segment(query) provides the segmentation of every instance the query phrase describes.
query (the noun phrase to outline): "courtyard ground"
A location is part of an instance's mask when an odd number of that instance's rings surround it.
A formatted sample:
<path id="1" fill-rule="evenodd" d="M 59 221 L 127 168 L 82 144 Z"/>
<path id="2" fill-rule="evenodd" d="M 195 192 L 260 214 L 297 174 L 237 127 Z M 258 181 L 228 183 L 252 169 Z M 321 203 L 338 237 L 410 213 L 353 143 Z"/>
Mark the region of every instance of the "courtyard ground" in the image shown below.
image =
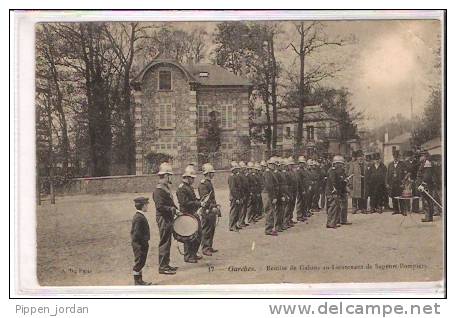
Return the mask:
<path id="1" fill-rule="evenodd" d="M 314 215 L 307 223 L 300 223 L 276 237 L 264 236 L 264 219 L 238 233 L 228 231 L 228 190 L 219 188 L 217 195 L 223 214 L 217 227 L 214 246 L 220 251 L 211 257 L 205 257 L 197 264 L 185 263 L 177 248 L 178 243 L 173 240 L 171 251 L 171 265 L 179 267 L 177 275 L 158 275 L 158 231 L 155 221 L 155 211 L 152 203 L 147 216 L 151 227 L 150 252 L 143 273 L 145 280 L 164 285 L 187 284 L 290 283 L 384 282 L 439 281 L 443 276 L 443 225 L 440 216 L 432 223 L 420 223 L 421 214 L 413 214 L 405 217 L 387 212 L 382 214 L 356 215 L 349 214 L 349 220 L 354 224 L 333 230 L 325 228 L 326 214 L 324 210 Z M 131 285 L 133 258 L 129 235 L 132 217 L 135 212 L 132 199 L 140 195 L 151 197 L 151 193 L 121 193 L 100 195 L 82 195 L 58 197 L 55 206 L 46 201 L 37 209 L 37 275 L 39 283 L 46 286 L 95 285 Z"/>

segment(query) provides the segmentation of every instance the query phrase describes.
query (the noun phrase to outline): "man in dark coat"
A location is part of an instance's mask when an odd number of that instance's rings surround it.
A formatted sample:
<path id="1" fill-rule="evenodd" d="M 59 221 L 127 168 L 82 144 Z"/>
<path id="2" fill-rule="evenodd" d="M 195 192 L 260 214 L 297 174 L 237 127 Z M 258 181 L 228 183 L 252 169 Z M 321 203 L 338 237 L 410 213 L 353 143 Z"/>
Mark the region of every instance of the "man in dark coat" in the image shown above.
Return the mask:
<path id="1" fill-rule="evenodd" d="M 159 274 L 167 274 L 171 275 L 176 273 L 178 267 L 173 267 L 169 265 L 170 259 L 170 251 L 172 239 L 173 223 L 177 208 L 173 200 L 173 196 L 169 187 L 171 183 L 172 168 L 169 163 L 161 163 L 158 174 L 160 179 L 153 193 L 153 199 L 155 203 L 156 213 L 156 221 L 158 226 L 160 239 L 159 244 Z"/>
<path id="2" fill-rule="evenodd" d="M 372 155 L 373 163 L 368 166 L 366 176 L 366 182 L 368 186 L 370 199 L 370 204 L 372 212 L 382 213 L 382 201 L 385 194 L 386 188 L 385 180 L 386 180 L 387 169 L 385 165 L 381 162 L 379 153 L 375 153 Z"/>
<path id="3" fill-rule="evenodd" d="M 394 151 L 393 156 L 394 160 L 388 165 L 386 182 L 389 195 L 392 199 L 393 203 L 393 214 L 400 214 L 399 207 L 400 201 L 393 198 L 402 195 L 402 183 L 406 174 L 406 171 L 403 163 L 399 159 L 399 151 Z M 407 212 L 404 211 L 403 214 Z"/>
<path id="4" fill-rule="evenodd" d="M 296 169 L 297 179 L 297 198 L 296 202 L 297 220 L 301 222 L 305 222 L 307 218 L 307 200 L 308 184 L 308 180 L 306 167 L 306 160 L 304 156 L 300 156 L 298 159 L 299 165 Z"/>
<path id="5" fill-rule="evenodd" d="M 332 229 L 336 229 L 339 224 L 347 225 L 352 224 L 347 222 L 347 210 L 345 207 L 345 202 L 347 194 L 346 191 L 346 176 L 344 166 L 345 162 L 342 156 L 336 155 L 333 159 L 333 164 L 328 173 L 328 177 L 326 185 L 327 209 L 327 220 L 326 227 Z"/>
<path id="6" fill-rule="evenodd" d="M 406 172 L 407 175 L 410 180 L 412 191 L 413 196 L 418 196 L 419 194 L 417 188 L 417 175 L 420 165 L 419 161 L 415 158 L 414 153 L 411 151 L 406 151 L 404 155 L 405 155 L 404 165 Z M 415 199 L 413 200 L 412 201 L 412 206 L 411 211 L 414 212 L 419 212 L 419 199 Z M 408 206 L 409 202 L 407 202 Z M 409 210 L 409 208 L 406 209 Z"/>
<path id="7" fill-rule="evenodd" d="M 432 164 L 430 160 L 426 160 L 422 169 L 419 174 L 418 179 L 419 187 L 418 185 L 418 190 L 422 192 L 423 204 L 423 208 L 425 213 L 425 217 L 420 221 L 425 222 L 432 222 L 434 214 L 434 203 L 431 197 L 435 198 L 435 193 L 438 186 L 437 177 L 433 169 Z"/>
<path id="8" fill-rule="evenodd" d="M 263 204 L 265 211 L 265 234 L 268 235 L 277 236 L 276 226 L 277 220 L 277 205 L 280 195 L 278 191 L 278 183 L 277 174 L 273 172 L 276 168 L 275 158 L 271 158 L 268 160 L 267 167 L 265 170 L 263 175 L 264 179 L 264 186 L 262 192 L 262 198 Z"/>
<path id="9" fill-rule="evenodd" d="M 237 224 L 238 223 L 242 207 L 242 201 L 244 196 L 242 182 L 240 175 L 240 167 L 237 162 L 233 161 L 231 164 L 231 170 L 232 174 L 228 177 L 229 193 L 230 207 L 229 226 L 229 230 L 232 231 L 238 232 L 240 228 Z"/>
<path id="10" fill-rule="evenodd" d="M 250 225 L 245 222 L 246 220 L 247 212 L 250 207 L 251 201 L 250 183 L 249 172 L 244 161 L 239 162 L 240 172 L 238 176 L 239 180 L 242 191 L 241 209 L 237 223 L 237 227 L 240 229 Z"/>
<path id="11" fill-rule="evenodd" d="M 179 204 L 180 211 L 183 213 L 192 215 L 197 219 L 199 224 L 201 222 L 197 213 L 198 209 L 202 206 L 196 195 L 192 186 L 196 177 L 196 173 L 193 166 L 187 166 L 182 177 L 182 183 L 178 187 L 176 194 Z M 201 231 L 199 230 L 197 235 L 194 240 L 184 242 L 184 261 L 188 263 L 198 263 L 196 262 L 203 257 L 197 255 L 198 250 L 201 243 Z"/>
<path id="12" fill-rule="evenodd" d="M 293 215 L 296 205 L 297 190 L 298 186 L 298 181 L 297 172 L 295 168 L 295 163 L 293 158 L 289 157 L 287 160 L 288 177 L 287 175 L 288 182 L 288 186 L 289 200 L 286 208 L 285 225 L 289 227 L 293 227 L 296 222 L 293 221 Z"/>
<path id="13" fill-rule="evenodd" d="M 277 205 L 277 218 L 276 231 L 281 232 L 288 229 L 284 221 L 289 200 L 289 193 L 288 182 L 287 177 L 288 179 L 288 173 L 286 164 L 286 160 L 284 158 L 280 158 L 277 160 L 278 166 L 278 170 L 277 174 L 278 178 L 279 193 L 281 194 L 280 200 Z"/>
<path id="14" fill-rule="evenodd" d="M 212 256 L 212 254 L 219 251 L 213 248 L 213 243 L 217 221 L 217 217 L 221 217 L 220 206 L 216 203 L 215 190 L 211 181 L 215 174 L 215 170 L 211 163 L 206 163 L 202 166 L 204 178 L 201 181 L 198 187 L 198 191 L 201 199 L 204 203 L 204 207 L 202 210 L 202 250 L 204 255 L 208 256 Z"/>
<path id="15" fill-rule="evenodd" d="M 319 193 L 319 188 L 318 190 L 319 184 L 320 175 L 317 170 L 316 163 L 313 159 L 309 159 L 307 163 L 308 167 L 309 192 L 308 193 L 308 208 L 310 212 L 314 211 L 318 211 L 318 199 L 316 199 Z"/>
<path id="16" fill-rule="evenodd" d="M 132 221 L 132 225 L 130 234 L 132 243 L 131 244 L 133 249 L 134 257 L 134 264 L 133 268 L 134 282 L 135 285 L 151 285 L 151 283 L 143 281 L 142 276 L 142 270 L 145 265 L 147 258 L 149 246 L 150 234 L 150 230 L 149 225 L 147 219 L 144 215 L 148 210 L 149 199 L 144 197 L 139 197 L 134 199 L 136 211 Z"/>

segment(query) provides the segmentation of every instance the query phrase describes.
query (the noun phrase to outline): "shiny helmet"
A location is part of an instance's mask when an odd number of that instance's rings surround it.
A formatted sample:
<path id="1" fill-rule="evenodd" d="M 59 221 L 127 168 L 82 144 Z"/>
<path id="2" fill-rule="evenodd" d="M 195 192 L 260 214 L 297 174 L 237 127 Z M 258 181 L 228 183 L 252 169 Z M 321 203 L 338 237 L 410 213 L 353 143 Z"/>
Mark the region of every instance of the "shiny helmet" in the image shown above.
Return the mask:
<path id="1" fill-rule="evenodd" d="M 193 165 L 188 165 L 185 169 L 183 174 L 182 177 L 189 177 L 196 178 L 196 173 L 195 169 Z"/>
<path id="2" fill-rule="evenodd" d="M 340 155 L 336 155 L 333 157 L 332 164 L 339 163 L 340 163 L 344 164 L 345 162 L 344 158 L 342 158 L 344 157 Z"/>
<path id="3" fill-rule="evenodd" d="M 160 163 L 158 175 L 173 175 L 172 168 L 171 164 L 167 163 L 169 162 L 165 162 L 161 164 Z"/>
<path id="4" fill-rule="evenodd" d="M 304 156 L 299 156 L 298 161 L 300 163 L 306 163 L 306 160 Z"/>
<path id="5" fill-rule="evenodd" d="M 231 164 L 231 171 L 233 171 L 237 169 L 241 169 L 240 168 L 239 164 L 235 161 L 232 161 Z"/>
<path id="6" fill-rule="evenodd" d="M 260 163 L 260 166 L 264 167 L 268 166 L 267 165 L 266 161 L 262 160 Z"/>
<path id="7" fill-rule="evenodd" d="M 215 173 L 215 170 L 212 164 L 210 163 L 205 163 L 205 165 L 204 163 L 202 167 L 203 173 L 203 175 L 210 173 Z"/>

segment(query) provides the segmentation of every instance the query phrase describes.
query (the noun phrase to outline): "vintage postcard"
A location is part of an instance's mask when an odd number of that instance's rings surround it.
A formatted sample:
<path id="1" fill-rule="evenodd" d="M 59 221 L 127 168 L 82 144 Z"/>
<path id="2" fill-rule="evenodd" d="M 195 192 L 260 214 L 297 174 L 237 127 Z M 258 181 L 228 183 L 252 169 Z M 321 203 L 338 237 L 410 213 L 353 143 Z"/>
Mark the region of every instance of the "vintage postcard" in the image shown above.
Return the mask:
<path id="1" fill-rule="evenodd" d="M 445 268 L 445 87 L 444 13 L 440 11 L 422 12 L 296 12 L 276 11 L 272 13 L 228 12 L 186 12 L 194 18 L 173 18 L 168 11 L 165 20 L 116 13 L 123 19 L 94 19 L 86 18 L 45 19 L 34 24 L 33 59 L 33 103 L 26 106 L 26 112 L 35 118 L 29 137 L 33 139 L 35 161 L 29 176 L 36 186 L 34 201 L 36 244 L 33 274 L 38 287 L 136 286 L 145 290 L 171 285 L 293 284 L 424 283 L 441 292 L 444 288 Z"/>

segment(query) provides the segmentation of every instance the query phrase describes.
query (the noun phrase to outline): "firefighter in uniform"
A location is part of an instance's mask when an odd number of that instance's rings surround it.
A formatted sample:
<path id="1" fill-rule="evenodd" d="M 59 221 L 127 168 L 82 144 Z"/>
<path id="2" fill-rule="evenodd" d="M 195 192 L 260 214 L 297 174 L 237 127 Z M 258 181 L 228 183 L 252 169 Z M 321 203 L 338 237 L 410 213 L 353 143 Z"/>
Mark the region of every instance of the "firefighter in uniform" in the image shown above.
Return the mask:
<path id="1" fill-rule="evenodd" d="M 278 170 L 279 192 L 281 196 L 280 200 L 277 205 L 278 212 L 277 213 L 277 224 L 276 229 L 278 232 L 282 232 L 288 228 L 284 222 L 286 210 L 289 201 L 288 184 L 288 179 L 287 181 L 288 174 L 286 166 L 286 161 L 282 158 L 278 158 L 276 162 L 278 163 Z"/>
<path id="2" fill-rule="evenodd" d="M 288 182 L 289 200 L 287 206 L 286 214 L 285 223 L 288 227 L 293 227 L 295 223 L 293 219 L 293 215 L 296 205 L 296 201 L 298 184 L 297 173 L 295 169 L 295 163 L 293 158 L 289 157 L 287 161 L 288 177 Z"/>
<path id="3" fill-rule="evenodd" d="M 213 248 L 213 243 L 217 221 L 217 217 L 221 217 L 220 205 L 217 204 L 215 196 L 215 190 L 211 181 L 215 174 L 215 170 L 211 163 L 206 163 L 202 166 L 204 178 L 201 181 L 198 187 L 198 190 L 201 200 L 206 202 L 205 206 L 202 210 L 202 251 L 204 255 L 210 256 L 214 253 L 219 251 Z"/>
<path id="4" fill-rule="evenodd" d="M 182 176 L 182 183 L 178 187 L 176 194 L 178 200 L 180 211 L 186 214 L 189 214 L 197 218 L 199 225 L 201 222 L 197 212 L 201 205 L 200 201 L 197 199 L 196 195 L 192 186 L 194 182 L 196 177 L 196 173 L 193 165 L 190 165 L 185 168 L 184 174 Z M 188 263 L 196 263 L 202 257 L 197 255 L 197 252 L 201 243 L 201 231 L 199 231 L 197 236 L 194 240 L 190 241 L 184 243 L 184 261 Z"/>
<path id="5" fill-rule="evenodd" d="M 256 196 L 257 186 L 257 181 L 256 170 L 253 162 L 248 162 L 247 166 L 247 170 L 246 177 L 248 181 L 248 190 L 250 194 L 249 197 L 249 202 L 247 208 L 247 212 L 246 216 L 247 220 L 247 224 L 253 223 L 254 221 L 254 216 L 256 215 L 257 211 L 257 200 Z"/>
<path id="6" fill-rule="evenodd" d="M 315 197 L 317 196 L 318 188 L 318 183 L 319 175 L 316 170 L 315 167 L 315 162 L 312 158 L 307 161 L 308 169 L 309 190 L 308 193 L 308 201 L 307 201 L 309 212 L 312 213 L 312 211 L 316 211 L 315 202 L 316 202 Z"/>
<path id="7" fill-rule="evenodd" d="M 173 225 L 174 217 L 177 211 L 177 207 L 174 203 L 173 198 L 169 185 L 172 184 L 171 179 L 171 175 L 173 175 L 171 164 L 165 162 L 160 165 L 158 174 L 160 179 L 153 193 L 153 198 L 156 210 L 156 220 L 159 231 L 159 274 L 175 274 L 177 270 L 177 267 L 173 267 L 169 265 L 170 259 L 170 252 L 172 237 Z"/>
<path id="8" fill-rule="evenodd" d="M 264 180 L 264 186 L 262 192 L 262 199 L 265 212 L 265 234 L 268 235 L 277 236 L 276 223 L 277 225 L 277 205 L 280 198 L 278 180 L 278 175 L 275 171 L 277 167 L 276 165 L 275 158 L 270 158 L 267 163 L 267 167 L 264 172 L 263 176 Z"/>
<path id="9" fill-rule="evenodd" d="M 133 268 L 134 284 L 137 285 L 151 285 L 151 283 L 143 281 L 142 276 L 142 270 L 145 265 L 147 258 L 149 246 L 150 234 L 150 230 L 149 225 L 147 219 L 144 215 L 148 210 L 149 199 L 144 197 L 139 197 L 134 199 L 136 211 L 132 221 L 132 225 L 130 234 L 131 236 L 131 243 L 134 255 L 134 264 Z"/>
<path id="10" fill-rule="evenodd" d="M 261 194 L 263 190 L 264 186 L 264 172 L 267 167 L 267 163 L 265 161 L 261 161 L 261 163 L 259 164 L 255 164 L 256 169 L 258 170 L 257 175 L 257 180 L 258 188 L 257 197 L 258 207 L 257 214 L 255 220 L 257 221 L 263 218 L 264 216 L 264 208 Z"/>
<path id="11" fill-rule="evenodd" d="M 242 191 L 242 195 L 241 210 L 238 221 L 237 226 L 241 229 L 249 225 L 245 222 L 245 221 L 247 214 L 247 210 L 249 209 L 250 201 L 250 188 L 248 174 L 248 170 L 246 165 L 245 162 L 241 161 L 240 163 L 239 161 L 240 172 L 239 174 L 240 184 Z"/>
<path id="12" fill-rule="evenodd" d="M 339 224 L 347 224 L 347 210 L 343 211 L 342 201 L 346 198 L 346 176 L 344 166 L 345 163 L 343 157 L 339 155 L 335 155 L 333 159 L 332 166 L 328 172 L 328 177 L 326 185 L 327 209 L 327 221 L 326 228 L 336 229 Z"/>
<path id="13" fill-rule="evenodd" d="M 232 174 L 228 177 L 229 193 L 230 206 L 229 225 L 229 230 L 232 231 L 238 232 L 240 228 L 237 225 L 240 215 L 242 207 L 243 191 L 240 174 L 240 167 L 238 163 L 232 160 L 231 165 L 231 170 Z"/>
<path id="14" fill-rule="evenodd" d="M 432 222 L 434 214 L 434 203 L 431 197 L 435 197 L 435 191 L 438 185 L 437 177 L 433 169 L 432 164 L 430 160 L 426 160 L 423 167 L 420 172 L 418 176 L 418 182 L 419 184 L 418 189 L 422 194 L 423 202 L 423 206 L 425 217 L 420 221 L 425 222 Z"/>
<path id="15" fill-rule="evenodd" d="M 298 167 L 296 168 L 297 186 L 297 197 L 296 201 L 297 221 L 305 222 L 307 218 L 306 202 L 307 188 L 307 172 L 305 167 L 306 161 L 305 156 L 300 156 L 298 159 Z"/>

